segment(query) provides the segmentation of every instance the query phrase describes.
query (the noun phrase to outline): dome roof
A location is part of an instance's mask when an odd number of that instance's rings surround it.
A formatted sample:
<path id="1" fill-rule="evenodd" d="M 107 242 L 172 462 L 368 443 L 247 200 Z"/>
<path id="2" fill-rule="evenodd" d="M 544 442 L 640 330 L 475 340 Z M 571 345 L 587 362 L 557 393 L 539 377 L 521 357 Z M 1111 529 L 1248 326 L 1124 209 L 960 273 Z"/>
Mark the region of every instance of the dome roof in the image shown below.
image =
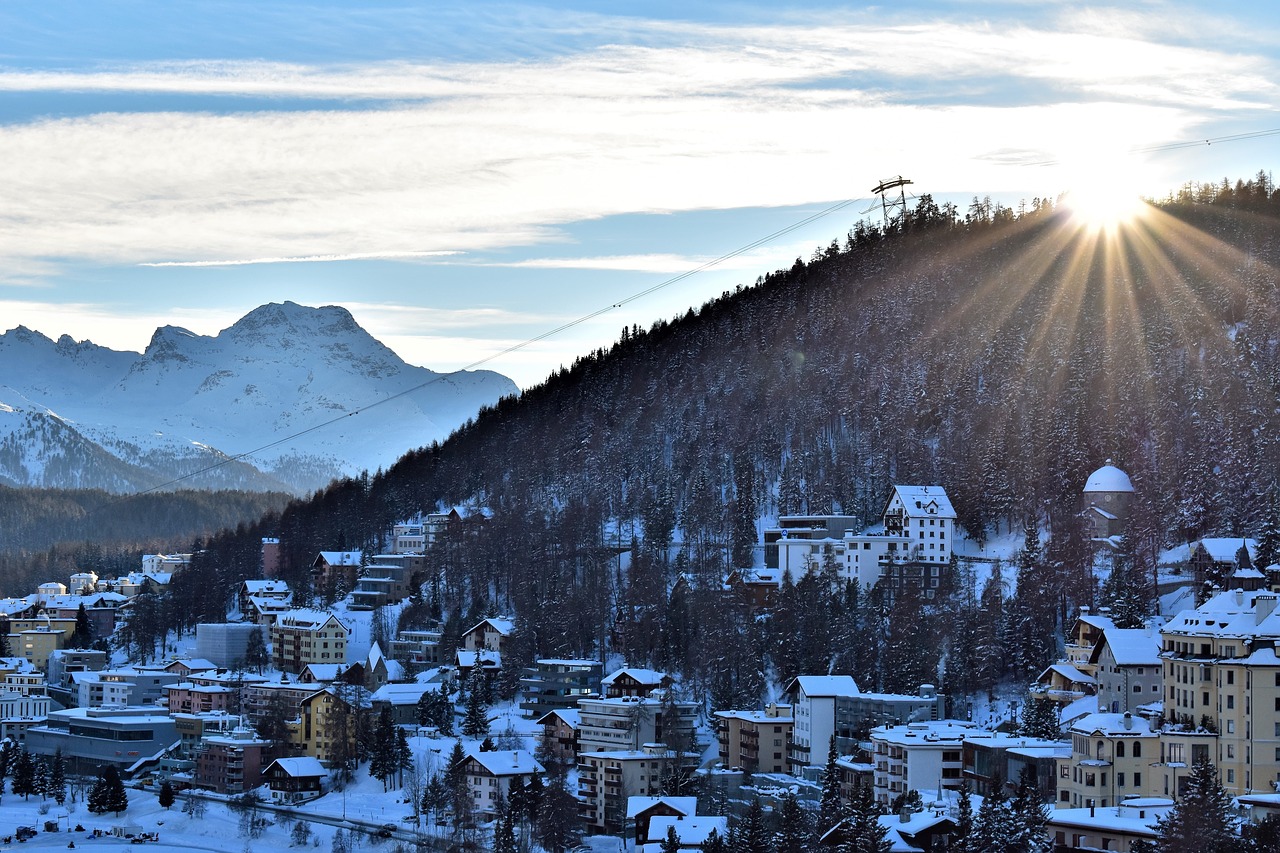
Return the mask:
<path id="1" fill-rule="evenodd" d="M 1135 490 L 1129 477 L 1123 470 L 1116 467 L 1108 459 L 1107 464 L 1093 472 L 1089 477 L 1084 488 L 1084 493 L 1097 492 L 1126 492 L 1131 493 Z"/>

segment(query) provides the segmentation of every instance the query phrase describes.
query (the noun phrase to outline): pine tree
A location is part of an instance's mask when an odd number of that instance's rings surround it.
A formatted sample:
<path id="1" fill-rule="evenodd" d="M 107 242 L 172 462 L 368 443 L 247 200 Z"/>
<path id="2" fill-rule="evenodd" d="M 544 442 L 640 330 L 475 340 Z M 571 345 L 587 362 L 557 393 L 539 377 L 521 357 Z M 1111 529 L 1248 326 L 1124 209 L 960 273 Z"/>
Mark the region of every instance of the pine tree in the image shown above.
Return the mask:
<path id="1" fill-rule="evenodd" d="M 1186 789 L 1169 813 L 1157 821 L 1155 850 L 1159 853 L 1182 853 L 1195 850 L 1199 853 L 1233 853 L 1237 848 L 1238 840 L 1237 829 L 1239 821 L 1232 812 L 1231 799 L 1219 783 L 1216 767 L 1203 758 L 1195 763 Z"/>
<path id="2" fill-rule="evenodd" d="M 660 853 L 680 853 L 681 849 L 681 842 L 676 830 L 675 825 L 672 824 L 668 826 L 666 835 L 659 847 Z"/>
<path id="3" fill-rule="evenodd" d="M 769 833 L 766 824 L 762 806 L 758 798 L 753 798 L 750 806 L 737 827 L 737 843 L 731 845 L 735 853 L 770 853 L 771 849 Z"/>
<path id="4" fill-rule="evenodd" d="M 34 762 L 30 754 L 24 747 L 17 755 L 13 763 L 11 791 L 16 795 L 22 795 L 25 801 L 32 793 L 36 793 L 35 786 L 35 769 Z"/>
<path id="5" fill-rule="evenodd" d="M 1259 569 L 1265 570 L 1280 562 L 1280 491 L 1273 487 L 1268 509 L 1257 543 L 1257 557 L 1256 564 Z"/>
<path id="6" fill-rule="evenodd" d="M 716 829 L 712 828 L 705 840 L 702 847 L 702 853 L 731 853 L 726 839 L 722 837 Z"/>
<path id="7" fill-rule="evenodd" d="M 49 792 L 54 798 L 58 805 L 63 805 L 67 797 L 65 771 L 65 759 L 62 753 L 61 747 L 58 747 L 50 764 Z"/>
<path id="8" fill-rule="evenodd" d="M 821 797 L 818 815 L 817 832 L 819 838 L 840 820 L 842 809 L 839 768 L 836 763 L 839 757 L 835 735 L 830 736 L 827 759 L 822 779 Z"/>
<path id="9" fill-rule="evenodd" d="M 290 834 L 291 842 L 291 846 L 307 847 L 311 837 L 311 831 L 306 820 L 296 820 L 293 826 Z"/>
<path id="10" fill-rule="evenodd" d="M 813 832 L 809 816 L 800 804 L 797 796 L 790 792 L 783 796 L 781 803 L 776 848 L 777 853 L 808 853 L 814 846 Z"/>
<path id="11" fill-rule="evenodd" d="M 478 660 L 468 679 L 466 708 L 461 730 L 463 735 L 472 738 L 480 738 L 488 735 L 490 728 L 488 716 L 488 704 L 485 699 L 485 690 L 484 685 L 485 679 Z"/>
<path id="12" fill-rule="evenodd" d="M 1004 849 L 1021 853 L 1048 853 L 1052 848 L 1050 836 L 1047 827 L 1047 807 L 1041 800 L 1033 773 L 1024 769 L 1018 788 L 1010 804 L 1011 823 L 1017 832 L 1010 840 Z"/>
<path id="13" fill-rule="evenodd" d="M 501 810 L 494 836 L 493 853 L 517 853 L 517 847 L 514 829 L 514 819 L 513 810 L 509 806 Z"/>
<path id="14" fill-rule="evenodd" d="M 384 792 L 390 789 L 390 781 L 398 767 L 397 740 L 390 706 L 383 706 L 380 710 L 373 737 L 369 768 L 370 775 L 382 782 L 384 787 Z"/>
<path id="15" fill-rule="evenodd" d="M 850 806 L 849 817 L 845 824 L 845 839 L 840 849 L 840 853 L 889 853 L 892 845 L 888 837 L 888 829 L 879 821 L 880 810 L 874 799 L 874 795 L 870 786 L 863 785 L 855 789 Z"/>
<path id="16" fill-rule="evenodd" d="M 88 799 L 88 808 L 91 813 L 101 814 L 111 812 L 118 814 L 128 809 L 128 800 L 126 792 L 118 771 L 113 765 L 107 765 L 99 772 L 99 776 L 90 791 Z"/>
<path id="17" fill-rule="evenodd" d="M 579 836 L 577 825 L 578 801 L 569 790 L 564 775 L 554 777 L 547 787 L 545 801 L 538 827 L 538 839 L 544 848 L 552 853 L 561 853 L 576 844 Z"/>
<path id="18" fill-rule="evenodd" d="M 955 853 L 981 853 L 971 844 L 974 825 L 974 817 L 969 783 L 965 781 L 961 786 L 957 799 L 956 814 L 956 829 L 954 834 L 956 849 Z"/>
<path id="19" fill-rule="evenodd" d="M 50 778 L 50 767 L 48 759 L 42 757 L 33 761 L 33 774 L 32 789 L 33 793 L 38 793 L 43 800 L 51 793 Z"/>
<path id="20" fill-rule="evenodd" d="M 1018 734 L 1024 737 L 1048 740 L 1058 740 L 1061 736 L 1058 705 L 1050 700 L 1037 697 L 1028 696 L 1023 706 L 1018 727 Z"/>
<path id="21" fill-rule="evenodd" d="M 271 661 L 260 629 L 250 632 L 244 654 L 244 665 L 260 675 L 263 670 Z"/>
<path id="22" fill-rule="evenodd" d="M 161 807 L 167 810 L 170 809 L 175 800 L 175 792 L 170 782 L 167 779 L 162 782 L 158 796 L 158 802 Z"/>
<path id="23" fill-rule="evenodd" d="M 69 642 L 69 647 L 75 649 L 88 649 L 94 640 L 92 627 L 85 606 L 82 601 L 77 608 L 75 627 Z"/>
<path id="24" fill-rule="evenodd" d="M 407 735 L 403 728 L 396 727 L 396 737 L 394 753 L 394 768 L 399 784 L 403 786 L 404 771 L 413 769 L 414 763 L 413 753 L 407 739 Z"/>
<path id="25" fill-rule="evenodd" d="M 1129 629 L 1143 627 L 1151 611 L 1150 586 L 1135 567 L 1132 556 L 1124 541 L 1114 556 L 1112 570 L 1102 586 L 1101 595 L 1102 604 L 1111 608 L 1111 617 L 1116 627 Z"/>

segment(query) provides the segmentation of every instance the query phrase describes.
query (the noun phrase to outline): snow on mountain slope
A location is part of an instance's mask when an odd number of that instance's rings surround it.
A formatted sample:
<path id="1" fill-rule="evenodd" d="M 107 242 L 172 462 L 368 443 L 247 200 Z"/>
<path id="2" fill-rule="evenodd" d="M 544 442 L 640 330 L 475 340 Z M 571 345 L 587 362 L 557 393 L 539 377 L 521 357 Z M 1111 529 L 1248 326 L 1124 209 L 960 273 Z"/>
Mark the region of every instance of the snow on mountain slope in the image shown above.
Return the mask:
<path id="1" fill-rule="evenodd" d="M 57 342 L 19 326 L 0 338 L 0 481 L 34 485 L 94 485 L 95 478 L 76 471 L 74 461 L 58 462 L 58 477 L 49 473 L 50 460 L 88 459 L 89 444 L 124 467 L 99 485 L 114 490 L 152 486 L 333 420 L 337 422 L 182 484 L 189 487 L 286 488 L 305 492 L 338 475 L 388 465 L 406 451 L 442 438 L 485 405 L 517 390 L 510 380 L 489 370 L 444 375 L 410 365 L 362 329 L 344 308 L 311 308 L 287 302 L 262 306 L 212 338 L 170 325 L 157 330 L 142 355 L 118 352 L 64 337 Z"/>

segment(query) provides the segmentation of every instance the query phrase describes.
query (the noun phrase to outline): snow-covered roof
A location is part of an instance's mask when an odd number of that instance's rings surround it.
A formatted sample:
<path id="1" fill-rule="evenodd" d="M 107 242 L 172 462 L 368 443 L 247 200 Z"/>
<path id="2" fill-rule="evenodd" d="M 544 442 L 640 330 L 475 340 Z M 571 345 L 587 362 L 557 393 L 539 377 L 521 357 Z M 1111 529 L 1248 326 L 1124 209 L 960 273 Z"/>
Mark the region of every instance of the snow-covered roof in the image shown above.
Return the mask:
<path id="1" fill-rule="evenodd" d="M 1096 679 L 1084 673 L 1076 667 L 1066 662 L 1058 662 L 1047 667 L 1041 674 L 1039 678 L 1040 682 L 1048 681 L 1051 673 L 1056 673 L 1064 678 L 1070 683 L 1076 683 L 1090 685 L 1096 685 Z"/>
<path id="2" fill-rule="evenodd" d="M 894 495 L 901 503 L 905 515 L 909 517 L 927 516 L 956 519 L 956 513 L 944 488 L 936 485 L 922 486 L 894 485 Z M 890 504 L 894 503 L 891 497 Z"/>
<path id="3" fill-rule="evenodd" d="M 355 551 L 321 551 L 318 556 L 323 559 L 326 564 L 333 565 L 358 565 L 361 561 L 363 556 L 362 551 L 357 550 Z"/>
<path id="4" fill-rule="evenodd" d="M 1099 707 L 1097 695 L 1090 694 L 1082 697 L 1068 704 L 1060 711 L 1059 718 L 1062 725 L 1067 726 L 1084 717 L 1097 712 Z"/>
<path id="5" fill-rule="evenodd" d="M 791 713 L 781 714 L 771 717 L 766 711 L 758 710 L 726 710 L 714 712 L 713 717 L 725 719 L 736 719 L 754 723 L 762 723 L 789 724 L 794 722 L 794 718 Z"/>
<path id="6" fill-rule="evenodd" d="M 1243 544 L 1247 548 L 1251 561 L 1257 558 L 1257 543 L 1255 539 L 1235 537 L 1224 538 L 1218 537 L 1200 539 L 1191 546 L 1192 556 L 1198 550 L 1203 550 L 1213 562 L 1235 563 L 1237 553 Z"/>
<path id="7" fill-rule="evenodd" d="M 304 608 L 296 608 L 281 613 L 277 620 L 277 625 L 283 627 L 309 629 L 317 630 L 332 620 L 345 630 L 349 631 L 348 627 L 329 611 Z"/>
<path id="8" fill-rule="evenodd" d="M 485 618 L 463 634 L 469 634 L 482 629 L 487 625 L 504 637 L 510 636 L 514 629 L 514 624 L 513 620 L 505 618 Z"/>
<path id="9" fill-rule="evenodd" d="M 648 842 L 660 842 L 666 838 L 669 827 L 674 827 L 676 834 L 683 846 L 702 846 L 714 830 L 722 839 L 726 839 L 728 834 L 728 816 L 672 816 L 662 815 L 654 817 L 650 820 Z"/>
<path id="10" fill-rule="evenodd" d="M 622 668 L 602 678 L 602 685 L 611 685 L 624 676 L 629 677 L 639 684 L 646 685 L 660 685 L 667 677 L 666 673 L 654 670 L 635 668 Z"/>
<path id="11" fill-rule="evenodd" d="M 468 753 L 468 757 L 476 761 L 490 774 L 494 776 L 506 776 L 525 775 L 545 772 L 544 768 L 527 750 L 520 750 L 510 751 L 477 751 Z"/>
<path id="12" fill-rule="evenodd" d="M 491 664 L 495 666 L 501 666 L 501 656 L 499 652 L 487 650 L 457 650 L 455 659 L 458 668 L 471 668 L 480 665 Z"/>
<path id="13" fill-rule="evenodd" d="M 1140 737 L 1157 735 L 1147 718 L 1117 713 L 1105 713 L 1097 712 L 1085 716 L 1075 721 L 1069 729 L 1074 733 L 1088 735 L 1099 733 L 1110 736 L 1129 736 Z"/>
<path id="14" fill-rule="evenodd" d="M 1160 652 L 1161 648 L 1161 639 L 1159 633 L 1143 628 L 1126 629 L 1118 628 L 1111 628 L 1104 631 L 1103 637 L 1095 647 L 1090 659 L 1090 663 L 1096 663 L 1100 658 L 1104 646 L 1108 648 L 1117 665 L 1122 666 L 1161 666 Z"/>
<path id="15" fill-rule="evenodd" d="M 316 679 L 317 682 L 331 682 L 337 679 L 346 669 L 345 664 L 323 663 L 310 663 L 305 666 L 303 672 Z"/>
<path id="16" fill-rule="evenodd" d="M 1166 800 L 1158 805 L 1154 804 L 1138 806 L 1125 804 L 1103 808 L 1052 809 L 1048 811 L 1048 822 L 1050 827 L 1059 826 L 1079 828 L 1096 832 L 1102 830 L 1151 838 L 1155 838 L 1155 825 L 1158 819 L 1169 812 L 1173 805 L 1172 800 Z"/>
<path id="17" fill-rule="evenodd" d="M 966 738 L 985 733 L 976 723 L 956 720 L 938 720 L 917 722 L 901 725 L 881 726 L 871 730 L 872 742 L 881 741 L 900 746 L 940 746 L 946 743 L 960 743 Z"/>
<path id="18" fill-rule="evenodd" d="M 697 797 L 681 797 L 669 796 L 665 797 L 649 796 L 630 796 L 627 800 L 627 819 L 633 819 L 639 814 L 661 803 L 687 816 L 695 814 L 697 803 Z"/>
<path id="19" fill-rule="evenodd" d="M 411 682 L 409 683 L 389 683 L 381 687 L 372 694 L 371 701 L 376 703 L 385 701 L 392 705 L 403 705 L 416 704 L 425 693 L 432 692 L 438 692 L 439 685 L 433 685 Z"/>
<path id="20" fill-rule="evenodd" d="M 797 687 L 808 697 L 841 697 L 858 695 L 859 691 L 857 684 L 851 676 L 844 675 L 834 676 L 814 676 L 805 675 L 795 677 L 788 685 L 785 692 L 790 693 Z"/>
<path id="21" fill-rule="evenodd" d="M 1108 492 L 1116 493 L 1121 492 L 1134 493 L 1134 488 L 1127 473 L 1115 466 L 1108 460 L 1107 464 L 1096 470 L 1089 476 L 1083 489 L 1083 493 Z"/>
<path id="22" fill-rule="evenodd" d="M 303 757 L 277 758 L 268 766 L 267 771 L 272 766 L 277 766 L 289 776 L 294 778 L 305 777 L 317 777 L 324 776 L 328 773 L 317 758 L 309 756 Z"/>
<path id="23" fill-rule="evenodd" d="M 271 579 L 263 580 L 245 580 L 243 583 L 246 593 L 253 595 L 267 595 L 271 594 L 282 595 L 290 592 L 287 582 L 283 580 Z"/>
<path id="24" fill-rule="evenodd" d="M 555 709 L 545 714 L 536 721 L 536 725 L 545 726 L 551 723 L 550 717 L 557 717 L 570 727 L 576 730 L 580 725 L 581 717 L 581 713 L 580 709 L 575 708 L 571 709 Z"/>

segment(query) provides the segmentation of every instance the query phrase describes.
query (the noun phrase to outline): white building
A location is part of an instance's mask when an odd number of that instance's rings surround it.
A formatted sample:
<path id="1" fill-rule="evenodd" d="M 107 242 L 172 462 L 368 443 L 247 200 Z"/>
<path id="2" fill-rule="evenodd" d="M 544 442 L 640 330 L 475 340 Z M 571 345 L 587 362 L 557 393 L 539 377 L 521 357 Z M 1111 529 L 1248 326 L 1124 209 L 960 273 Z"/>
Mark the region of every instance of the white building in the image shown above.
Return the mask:
<path id="1" fill-rule="evenodd" d="M 888 804 L 909 790 L 928 791 L 961 788 L 963 773 L 963 745 L 965 739 L 983 731 L 973 723 L 950 720 L 912 723 L 902 726 L 887 726 L 873 729 L 871 733 L 874 760 L 873 783 L 876 802 Z"/>
<path id="2" fill-rule="evenodd" d="M 665 703 L 660 691 L 654 691 L 656 695 L 648 697 L 584 698 L 578 700 L 580 719 L 578 731 L 580 751 L 638 750 L 646 743 L 655 742 L 691 747 L 695 741 L 695 728 L 698 704 L 694 702 L 680 701 Z"/>
<path id="3" fill-rule="evenodd" d="M 793 708 L 794 725 L 788 758 L 793 774 L 798 775 L 799 768 L 811 765 L 823 765 L 826 761 L 831 737 L 836 734 L 837 705 L 840 699 L 857 695 L 859 690 L 852 676 L 797 676 L 785 689 Z"/>

